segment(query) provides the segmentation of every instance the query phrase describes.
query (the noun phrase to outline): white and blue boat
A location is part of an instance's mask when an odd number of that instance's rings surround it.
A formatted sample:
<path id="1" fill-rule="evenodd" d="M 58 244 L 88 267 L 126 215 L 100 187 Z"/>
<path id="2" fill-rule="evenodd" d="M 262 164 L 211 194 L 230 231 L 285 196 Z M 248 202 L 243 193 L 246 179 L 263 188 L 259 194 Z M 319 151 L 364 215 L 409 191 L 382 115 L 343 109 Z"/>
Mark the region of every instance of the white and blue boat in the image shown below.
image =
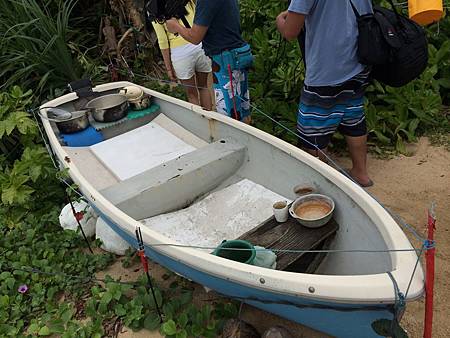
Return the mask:
<path id="1" fill-rule="evenodd" d="M 141 87 L 157 108 L 142 114 L 104 125 L 91 121 L 91 135 L 80 134 L 61 135 L 54 121 L 42 119 L 50 147 L 62 168 L 67 168 L 70 177 L 90 204 L 113 230 L 136 248 L 135 228 L 141 228 L 147 256 L 161 265 L 189 279 L 225 295 L 336 337 L 380 337 L 376 323 L 382 319 L 393 320 L 402 315 L 403 302 L 415 301 L 423 295 L 424 278 L 420 263 L 415 271 L 417 255 L 405 234 L 387 211 L 363 189 L 336 170 L 292 145 L 262 131 L 219 114 L 146 88 Z M 294 201 L 293 186 L 309 186 L 333 199 L 336 205 L 332 225 L 299 233 L 300 225 L 283 227 L 271 221 L 273 202 L 280 200 Z M 277 249 L 277 270 L 238 262 L 211 254 L 212 250 L 224 239 L 249 239 L 254 244 Z M 71 111 L 78 110 L 83 98 L 73 92 L 41 105 L 41 114 L 45 115 L 48 107 L 56 107 Z M 98 95 L 116 93 L 123 87 L 133 85 L 127 81 L 98 85 L 92 90 Z M 301 249 L 325 251 L 305 253 Z M 406 299 L 401 298 L 409 287 Z"/>

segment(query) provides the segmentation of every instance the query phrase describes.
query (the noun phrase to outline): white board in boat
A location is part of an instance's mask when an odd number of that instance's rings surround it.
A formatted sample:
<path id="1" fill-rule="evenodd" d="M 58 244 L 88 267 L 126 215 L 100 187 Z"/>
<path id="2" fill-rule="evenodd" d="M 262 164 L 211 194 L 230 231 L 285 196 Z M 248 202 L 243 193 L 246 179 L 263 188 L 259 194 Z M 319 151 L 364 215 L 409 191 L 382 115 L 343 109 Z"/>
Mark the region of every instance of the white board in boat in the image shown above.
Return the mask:
<path id="1" fill-rule="evenodd" d="M 123 180 L 127 179 L 170 160 L 187 153 L 194 151 L 196 148 L 188 144 L 156 123 L 150 121 L 150 123 L 126 133 L 115 137 L 92 146 L 91 150 L 97 157 L 118 179 Z"/>

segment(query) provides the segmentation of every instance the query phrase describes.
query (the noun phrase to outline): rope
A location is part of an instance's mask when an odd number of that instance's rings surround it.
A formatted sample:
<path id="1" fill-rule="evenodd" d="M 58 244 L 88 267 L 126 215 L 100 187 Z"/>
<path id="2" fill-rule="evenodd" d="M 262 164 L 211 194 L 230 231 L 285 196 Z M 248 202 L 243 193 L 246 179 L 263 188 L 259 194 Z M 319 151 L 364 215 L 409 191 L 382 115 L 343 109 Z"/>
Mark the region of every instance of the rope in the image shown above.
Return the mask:
<path id="1" fill-rule="evenodd" d="M 137 287 L 142 285 L 138 283 L 111 280 L 107 280 L 90 276 L 82 277 L 84 276 L 67 274 L 62 272 L 47 272 L 33 267 L 23 266 L 19 268 L 8 266 L 4 268 L 14 271 L 20 271 L 30 273 L 34 273 L 44 275 L 62 277 L 66 278 L 68 280 L 75 279 L 84 281 L 82 283 L 96 282 L 100 282 L 107 283 L 111 282 L 119 284 L 130 285 Z"/>
<path id="2" fill-rule="evenodd" d="M 379 253 L 402 252 L 419 252 L 423 249 L 410 248 L 400 249 L 372 249 L 374 250 L 366 249 L 329 249 L 325 250 L 297 249 L 288 249 L 266 248 L 256 248 L 252 249 L 248 248 L 224 248 L 216 246 L 204 246 L 183 244 L 165 243 L 161 243 L 153 244 L 147 243 L 146 246 L 151 248 L 156 247 L 166 247 L 164 246 L 175 247 L 197 249 L 208 250 L 213 251 L 217 249 L 223 250 L 238 251 L 269 251 L 281 253 Z M 425 248 L 422 250 L 429 250 L 433 248 L 433 247 Z"/>
<path id="3" fill-rule="evenodd" d="M 390 271 L 386 272 L 392 281 L 394 288 L 394 295 L 395 299 L 394 308 L 394 319 L 391 323 L 391 332 L 394 332 L 394 324 L 398 325 L 401 312 L 403 312 L 406 306 L 405 296 L 402 294 L 400 290 L 397 282 L 394 277 Z"/>
<path id="4" fill-rule="evenodd" d="M 425 250 L 429 250 L 429 248 L 426 248 L 426 245 L 422 245 L 422 246 L 418 255 L 413 271 L 409 282 L 405 293 L 405 299 L 406 299 L 410 289 L 410 287 L 418 265 L 421 257 L 424 251 Z"/>

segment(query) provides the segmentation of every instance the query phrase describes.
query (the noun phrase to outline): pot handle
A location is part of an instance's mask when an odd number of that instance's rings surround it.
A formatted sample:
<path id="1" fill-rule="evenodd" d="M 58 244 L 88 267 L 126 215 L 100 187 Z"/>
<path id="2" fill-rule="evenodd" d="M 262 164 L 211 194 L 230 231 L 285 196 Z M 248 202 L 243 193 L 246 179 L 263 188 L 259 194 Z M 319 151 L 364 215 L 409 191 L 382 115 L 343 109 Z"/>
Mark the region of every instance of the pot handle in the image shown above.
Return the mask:
<path id="1" fill-rule="evenodd" d="M 289 214 L 294 218 L 298 218 L 296 214 L 294 212 L 292 207 L 292 205 L 290 209 L 289 207 Z"/>
<path id="2" fill-rule="evenodd" d="M 45 119 L 49 121 L 56 122 L 63 122 L 71 119 L 72 117 L 72 113 L 62 109 L 54 107 L 47 107 L 39 109 L 38 114 L 42 119 Z M 50 117 L 42 115 L 42 109 L 46 109 L 46 112 L 47 116 L 50 112 L 54 117 Z"/>

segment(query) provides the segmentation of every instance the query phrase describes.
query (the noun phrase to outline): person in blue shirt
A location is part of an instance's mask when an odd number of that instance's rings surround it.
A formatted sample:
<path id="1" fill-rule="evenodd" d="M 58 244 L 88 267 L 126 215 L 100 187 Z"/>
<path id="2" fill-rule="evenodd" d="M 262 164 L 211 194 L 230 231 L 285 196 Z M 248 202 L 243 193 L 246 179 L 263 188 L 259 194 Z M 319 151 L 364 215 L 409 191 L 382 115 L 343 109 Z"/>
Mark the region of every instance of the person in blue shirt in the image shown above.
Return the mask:
<path id="1" fill-rule="evenodd" d="M 248 84 L 248 72 L 253 62 L 250 46 L 244 41 L 241 35 L 239 9 L 237 0 L 197 0 L 194 22 L 191 28 L 183 27 L 177 20 L 171 19 L 166 22 L 167 27 L 170 32 L 179 34 L 186 40 L 194 44 L 202 43 L 205 54 L 211 58 L 213 62 L 212 66 L 214 87 L 216 98 L 216 111 L 247 123 L 250 123 L 250 106 Z"/>
<path id="2" fill-rule="evenodd" d="M 367 173 L 367 130 L 364 109 L 364 93 L 369 81 L 370 69 L 359 63 L 357 55 L 357 44 L 358 30 L 356 17 L 352 8 L 352 2 L 361 14 L 372 13 L 371 0 L 292 0 L 287 11 L 280 13 L 276 20 L 277 28 L 286 40 L 295 40 L 304 27 L 306 28 L 305 51 L 306 75 L 299 105 L 297 128 L 299 133 L 302 137 L 301 144 L 308 152 L 325 160 L 317 148 L 326 151 L 327 146 L 334 132 L 338 130 L 345 136 L 353 165 L 349 173 L 357 183 L 364 187 L 374 185 Z"/>

